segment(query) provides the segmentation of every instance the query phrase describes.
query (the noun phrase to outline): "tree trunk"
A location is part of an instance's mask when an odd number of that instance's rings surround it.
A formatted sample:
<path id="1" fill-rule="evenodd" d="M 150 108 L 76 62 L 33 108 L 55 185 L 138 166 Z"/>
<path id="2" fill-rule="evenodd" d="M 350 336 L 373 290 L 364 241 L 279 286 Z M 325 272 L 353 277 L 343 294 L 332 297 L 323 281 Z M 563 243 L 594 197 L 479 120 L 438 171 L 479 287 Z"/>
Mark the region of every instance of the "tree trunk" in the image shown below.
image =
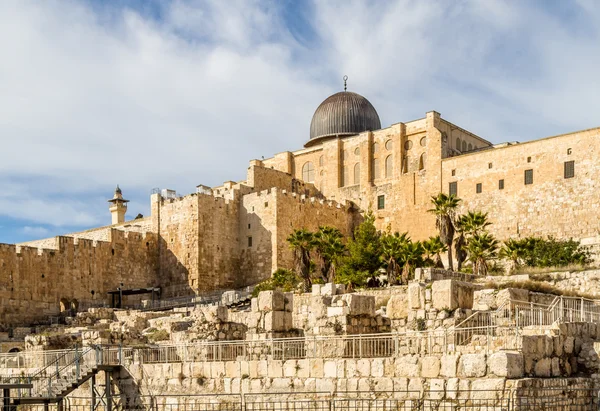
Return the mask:
<path id="1" fill-rule="evenodd" d="M 452 241 L 450 241 L 448 245 L 447 243 L 448 249 L 448 262 L 449 270 L 454 271 L 453 265 L 452 246 Z"/>

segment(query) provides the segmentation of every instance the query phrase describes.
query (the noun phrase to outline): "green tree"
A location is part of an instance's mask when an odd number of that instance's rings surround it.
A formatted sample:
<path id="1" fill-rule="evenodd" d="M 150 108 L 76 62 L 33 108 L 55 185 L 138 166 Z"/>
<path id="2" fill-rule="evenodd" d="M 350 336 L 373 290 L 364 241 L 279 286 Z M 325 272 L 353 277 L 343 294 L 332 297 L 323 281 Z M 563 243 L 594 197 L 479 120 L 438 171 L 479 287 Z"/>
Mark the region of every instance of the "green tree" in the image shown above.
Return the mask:
<path id="1" fill-rule="evenodd" d="M 407 233 L 400 234 L 396 231 L 394 234 L 386 233 L 381 236 L 381 251 L 380 260 L 384 267 L 385 266 L 389 284 L 392 285 L 398 284 L 400 277 L 404 260 L 403 248 L 404 244 L 411 241 Z"/>
<path id="2" fill-rule="evenodd" d="M 335 278 L 336 267 L 338 259 L 345 253 L 345 246 L 343 242 L 343 234 L 336 228 L 328 226 L 321 226 L 314 236 L 315 242 L 315 249 L 319 258 L 319 271 L 324 282 L 333 282 Z"/>
<path id="3" fill-rule="evenodd" d="M 312 283 L 310 274 L 311 270 L 311 264 L 310 251 L 314 248 L 315 244 L 314 234 L 304 228 L 300 229 L 294 230 L 287 239 L 291 248 L 294 253 L 294 258 L 296 270 L 296 274 L 303 280 L 305 292 L 310 292 L 312 288 Z"/>
<path id="4" fill-rule="evenodd" d="M 448 259 L 449 269 L 453 271 L 452 245 L 455 232 L 455 228 L 453 223 L 457 208 L 461 200 L 453 195 L 447 195 L 443 193 L 440 193 L 430 199 L 434 207 L 433 209 L 427 210 L 436 216 L 436 227 L 439 232 L 440 239 L 446 246 L 448 250 Z"/>
<path id="5" fill-rule="evenodd" d="M 523 260 L 527 254 L 527 245 L 525 241 L 521 240 L 510 239 L 505 241 L 501 248 L 499 252 L 499 257 L 508 260 L 509 262 L 508 272 L 511 273 L 515 272 L 520 265 L 522 264 Z"/>
<path id="6" fill-rule="evenodd" d="M 420 267 L 424 265 L 423 255 L 425 251 L 421 242 L 419 241 L 413 242 L 409 241 L 402 244 L 402 256 L 403 260 L 402 277 L 402 281 L 404 284 L 408 284 L 408 280 L 413 276 L 415 268 Z"/>
<path id="7" fill-rule="evenodd" d="M 433 266 L 437 268 L 444 268 L 441 258 L 440 254 L 447 251 L 447 245 L 443 244 L 439 236 L 430 237 L 430 238 L 422 243 L 424 249 L 425 255 L 425 263 L 429 265 Z"/>
<path id="8" fill-rule="evenodd" d="M 464 233 L 467 238 L 474 235 L 479 234 L 486 230 L 487 227 L 491 225 L 487 218 L 488 214 L 480 211 L 469 211 L 465 214 L 459 217 L 460 224 Z"/>
<path id="9" fill-rule="evenodd" d="M 484 231 L 485 232 L 478 233 L 469 238 L 465 248 L 467 252 L 469 261 L 473 264 L 473 274 L 482 276 L 487 274 L 488 268 L 487 262 L 491 259 L 496 257 L 497 254 L 498 242 L 492 235 Z"/>
<path id="10" fill-rule="evenodd" d="M 374 225 L 375 217 L 370 209 L 365 215 L 362 223 L 355 229 L 354 238 L 349 240 L 347 244 L 347 255 L 342 258 L 337 274 L 336 280 L 341 283 L 345 284 L 351 288 L 357 286 L 363 286 L 377 271 L 381 266 L 380 258 L 381 252 L 381 234 Z"/>

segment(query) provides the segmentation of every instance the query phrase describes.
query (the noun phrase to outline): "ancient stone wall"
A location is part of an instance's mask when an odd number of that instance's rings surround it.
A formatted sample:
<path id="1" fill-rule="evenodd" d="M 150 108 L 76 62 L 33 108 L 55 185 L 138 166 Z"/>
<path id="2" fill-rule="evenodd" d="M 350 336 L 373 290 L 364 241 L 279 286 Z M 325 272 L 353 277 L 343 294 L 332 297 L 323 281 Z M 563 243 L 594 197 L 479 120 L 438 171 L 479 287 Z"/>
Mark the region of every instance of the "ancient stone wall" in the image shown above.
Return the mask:
<path id="1" fill-rule="evenodd" d="M 41 320 L 47 321 L 49 316 L 59 313 L 61 299 L 72 302 L 76 300 L 78 304 L 95 303 L 108 300 L 107 291 L 117 289 L 122 282 L 124 288 L 146 287 L 156 285 L 158 281 L 157 236 L 151 233 L 140 234 L 111 229 L 109 242 L 76 239 L 69 237 L 57 237 L 58 249 L 50 250 L 4 244 L 0 244 L 0 319 L 5 324 L 29 323 Z"/>
<path id="2" fill-rule="evenodd" d="M 85 231 L 66 234 L 62 237 L 68 237 L 98 241 L 110 241 L 110 236 L 111 230 L 115 229 L 126 232 L 139 232 L 137 233 L 153 232 L 152 220 L 149 216 L 145 218 L 137 219 L 118 224 L 90 229 Z M 46 249 L 58 249 L 57 237 L 53 237 L 51 238 L 43 239 L 25 242 L 17 244 L 21 246 L 34 247 Z"/>

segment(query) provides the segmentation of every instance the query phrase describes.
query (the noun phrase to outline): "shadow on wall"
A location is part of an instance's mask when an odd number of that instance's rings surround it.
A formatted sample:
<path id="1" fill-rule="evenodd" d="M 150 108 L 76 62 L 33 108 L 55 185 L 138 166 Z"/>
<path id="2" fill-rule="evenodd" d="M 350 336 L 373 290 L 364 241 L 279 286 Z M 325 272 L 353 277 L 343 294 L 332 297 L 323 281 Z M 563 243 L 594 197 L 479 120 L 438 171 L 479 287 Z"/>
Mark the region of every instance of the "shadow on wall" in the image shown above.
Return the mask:
<path id="1" fill-rule="evenodd" d="M 239 262 L 236 264 L 238 271 L 234 273 L 232 280 L 232 287 L 237 288 L 255 284 L 271 277 L 273 271 L 273 232 L 274 228 L 269 229 L 261 217 L 256 212 L 247 212 L 240 225 L 239 248 Z"/>

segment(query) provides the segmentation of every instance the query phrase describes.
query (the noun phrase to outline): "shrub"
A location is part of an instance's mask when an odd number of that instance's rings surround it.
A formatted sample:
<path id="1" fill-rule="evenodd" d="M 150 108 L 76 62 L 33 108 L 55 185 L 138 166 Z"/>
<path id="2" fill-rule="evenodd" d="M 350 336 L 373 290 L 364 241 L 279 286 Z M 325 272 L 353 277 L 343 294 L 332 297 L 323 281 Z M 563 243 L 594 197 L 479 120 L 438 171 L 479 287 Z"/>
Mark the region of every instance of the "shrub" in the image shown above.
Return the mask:
<path id="1" fill-rule="evenodd" d="M 298 285 L 301 280 L 293 271 L 285 269 L 277 269 L 272 275 L 272 277 L 256 285 L 252 292 L 252 296 L 255 297 L 262 291 L 275 290 L 280 290 L 286 292 L 292 291 L 297 288 Z"/>
<path id="2" fill-rule="evenodd" d="M 545 239 L 537 237 L 529 237 L 519 241 L 523 248 L 523 259 L 526 265 L 530 267 L 562 267 L 574 264 L 584 266 L 591 263 L 590 253 L 587 248 L 580 245 L 580 242 L 572 240 L 558 240 L 552 237 Z"/>

